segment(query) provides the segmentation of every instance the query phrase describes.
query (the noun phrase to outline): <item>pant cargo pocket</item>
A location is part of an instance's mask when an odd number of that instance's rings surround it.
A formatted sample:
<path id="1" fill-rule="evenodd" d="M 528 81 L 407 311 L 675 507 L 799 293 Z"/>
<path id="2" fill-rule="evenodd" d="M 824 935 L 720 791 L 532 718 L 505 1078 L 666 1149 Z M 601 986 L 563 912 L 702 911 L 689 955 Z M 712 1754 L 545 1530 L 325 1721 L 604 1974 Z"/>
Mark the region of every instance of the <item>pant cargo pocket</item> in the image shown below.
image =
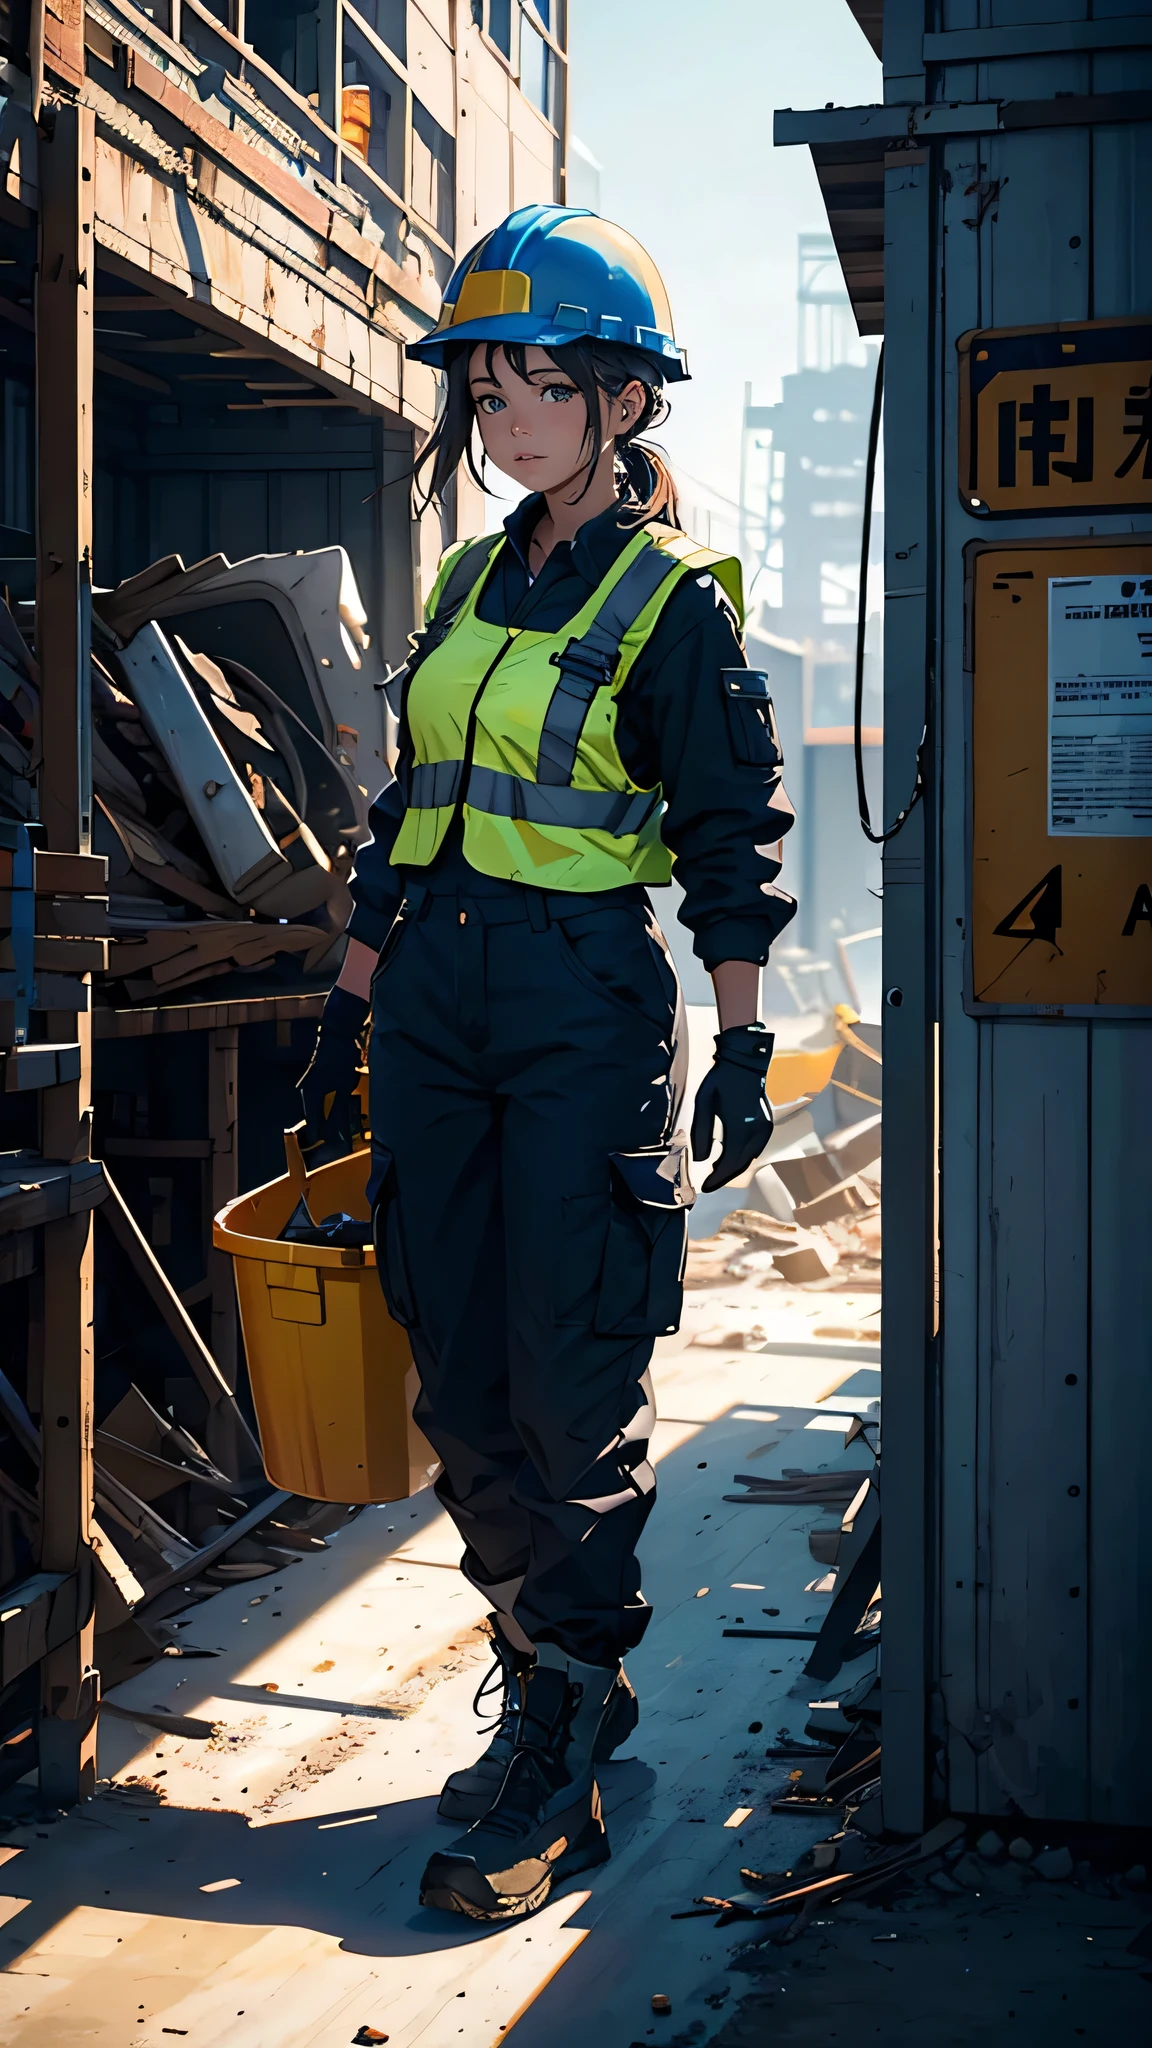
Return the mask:
<path id="1" fill-rule="evenodd" d="M 635 1205 L 625 1191 L 614 1189 L 594 1325 L 598 1335 L 653 1336 L 671 1333 L 678 1327 L 682 1304 L 683 1278 L 686 1250 L 686 1216 L 683 1209 L 665 1209 Z"/>

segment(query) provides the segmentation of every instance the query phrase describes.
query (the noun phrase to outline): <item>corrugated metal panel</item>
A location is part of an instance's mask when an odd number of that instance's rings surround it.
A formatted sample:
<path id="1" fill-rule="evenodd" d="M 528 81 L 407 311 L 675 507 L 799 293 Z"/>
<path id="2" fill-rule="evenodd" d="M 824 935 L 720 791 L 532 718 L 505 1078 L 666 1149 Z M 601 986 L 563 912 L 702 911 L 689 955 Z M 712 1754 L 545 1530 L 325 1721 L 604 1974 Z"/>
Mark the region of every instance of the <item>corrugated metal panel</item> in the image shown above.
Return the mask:
<path id="1" fill-rule="evenodd" d="M 948 143 L 939 171 L 941 335 L 933 438 L 944 459 L 938 564 L 943 640 L 938 708 L 943 739 L 941 931 L 943 1388 L 937 1475 L 940 1507 L 939 1662 L 947 1722 L 947 1794 L 954 1807 L 991 1813 L 1019 1809 L 1052 1819 L 1145 1820 L 1148 1796 L 1137 1788 L 1136 1729 L 1147 1678 L 1139 1670 L 1152 1590 L 1137 1566 L 1121 1503 L 1137 1484 L 1137 1441 L 1152 1402 L 1152 1379 L 1139 1352 L 1149 1304 L 1140 1298 L 1134 1246 L 1146 1233 L 1148 1200 L 1129 1133 L 1142 1108 L 1137 1074 L 1148 1065 L 1148 1026 L 967 1020 L 961 1013 L 960 954 L 950 939 L 965 911 L 967 854 L 964 831 L 963 546 L 982 529 L 963 512 L 956 493 L 955 339 L 967 327 L 1095 317 L 1144 310 L 1152 261 L 1137 219 L 1152 157 L 1152 127 L 1117 124 L 971 136 Z M 1148 82 L 1145 59 L 1106 53 L 994 62 L 948 72 L 947 91 L 984 98 L 1142 89 Z M 888 336 L 897 317 L 892 281 L 911 252 L 890 246 Z M 998 26 L 1036 17 L 1035 7 L 998 6 Z M 1005 537 L 1034 530 L 1024 518 L 996 528 Z M 1131 522 L 1095 519 L 1094 531 L 1123 530 Z M 951 10 L 947 27 L 975 26 Z"/>
<path id="2" fill-rule="evenodd" d="M 992 1742 L 984 1757 L 981 1808 L 1085 1819 L 1087 1807 L 1087 1536 L 1088 1244 L 1084 1195 L 1088 1177 L 1087 1093 L 1090 1026 L 1003 1022 L 981 1027 L 991 1035 L 991 1127 L 981 1136 L 990 1296 L 978 1363 L 988 1406 L 987 1462 L 980 1479 L 989 1559 L 987 1711 Z"/>
<path id="3" fill-rule="evenodd" d="M 1152 1174 L 1149 1169 L 1149 1135 L 1152 1131 L 1152 1062 L 1147 1028 L 1118 1023 L 1092 1026 L 1090 1205 L 1091 1243 L 1091 1390 L 1089 1430 L 1090 1793 L 1094 1821 L 1152 1824 L 1152 1780 L 1147 1767 L 1149 1642 L 1152 1637 L 1152 1553 L 1141 1527 L 1140 1505 L 1147 1492 L 1146 1468 L 1152 1429 Z"/>

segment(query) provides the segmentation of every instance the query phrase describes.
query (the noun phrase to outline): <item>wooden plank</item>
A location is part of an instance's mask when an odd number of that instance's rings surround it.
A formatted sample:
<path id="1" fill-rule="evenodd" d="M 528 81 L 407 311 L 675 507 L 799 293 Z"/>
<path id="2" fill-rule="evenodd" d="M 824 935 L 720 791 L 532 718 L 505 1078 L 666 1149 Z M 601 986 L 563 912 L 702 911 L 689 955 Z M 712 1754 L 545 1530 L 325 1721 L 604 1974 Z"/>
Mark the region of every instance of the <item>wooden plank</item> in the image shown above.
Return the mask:
<path id="1" fill-rule="evenodd" d="M 78 1594 L 78 1575 L 40 1571 L 3 1594 L 3 1612 L 0 1616 L 0 1683 L 6 1686 L 47 1655 L 50 1643 L 73 1630 Z"/>
<path id="2" fill-rule="evenodd" d="M 86 108 L 61 103 L 40 140 L 39 171 L 41 204 L 37 288 L 36 370 L 38 430 L 37 651 L 41 672 L 40 813 L 52 852 L 74 857 L 88 852 L 91 801 L 87 751 L 88 689 L 87 640 L 91 579 L 92 380 L 94 256 L 94 115 Z M 40 1566 L 49 1572 L 83 1572 L 90 1593 L 75 1636 L 49 1652 L 41 1664 L 40 1784 L 43 1796 L 62 1805 L 90 1795 L 95 1785 L 96 1709 L 100 1681 L 93 1665 L 90 1534 L 92 1503 L 92 1215 L 82 1212 L 47 1226 L 44 1241 Z M 49 1038 L 76 1038 L 81 1048 L 80 1077 L 43 1092 L 42 1143 L 50 1156 L 71 1161 L 89 1156 L 92 1041 L 86 988 L 74 1021 L 49 1013 Z M 77 4 L 75 22 L 80 78 L 83 72 L 82 10 Z M 46 57 L 51 64 L 52 20 L 46 25 Z"/>
<path id="3" fill-rule="evenodd" d="M 93 366 L 105 374 L 164 395 L 171 395 L 171 386 L 159 377 L 124 363 L 100 351 L 93 353 Z M 27 332 L 34 333 L 37 325 L 34 318 L 24 307 L 0 295 L 0 317 Z"/>
<path id="4" fill-rule="evenodd" d="M 87 109 L 61 107 L 40 147 L 41 214 L 36 337 L 39 460 L 37 606 L 37 655 L 41 666 L 43 766 L 40 779 L 40 812 L 48 844 L 57 854 L 88 852 L 90 795 L 81 787 L 84 771 L 78 714 L 87 701 L 87 674 L 82 675 L 84 617 L 91 587 L 92 345 L 94 115 Z"/>
<path id="5" fill-rule="evenodd" d="M 43 1433 L 39 1493 L 41 1570 L 69 1575 L 87 1561 L 92 1503 L 92 1229 L 90 1213 L 71 1217 L 45 1227 L 44 1249 Z M 94 1609 L 91 1604 L 74 1637 L 46 1655 L 41 1666 L 40 1785 L 44 1798 L 63 1805 L 91 1795 L 95 1786 L 95 1722 L 99 1683 L 93 1660 Z M 54 1094 L 76 1095 L 75 1083 L 66 1088 L 45 1091 L 45 1110 Z"/>
<path id="6" fill-rule="evenodd" d="M 329 236 L 333 212 L 319 197 L 272 158 L 243 141 L 194 99 L 174 86 L 157 67 L 145 61 L 137 63 L 134 52 L 128 52 L 128 86 L 166 112 L 217 157 L 240 173 L 258 192 L 266 194 L 294 218 L 325 239 Z"/>
<path id="7" fill-rule="evenodd" d="M 35 11 L 43 14 L 42 42 L 45 73 L 52 77 L 64 80 L 71 88 L 80 89 L 84 78 L 84 13 L 83 0 L 42 0 L 36 0 Z"/>
<path id="8" fill-rule="evenodd" d="M 149 1602 L 173 1586 L 185 1582 L 224 1555 L 232 1545 L 252 1531 L 292 1497 L 289 1491 L 275 1490 L 264 1497 L 220 1534 L 196 1551 L 184 1565 L 175 1567 L 159 1578 L 152 1581 L 149 1588 Z"/>
<path id="9" fill-rule="evenodd" d="M 96 1039 L 142 1037 L 194 1030 L 214 1030 L 228 1026 L 320 1018 L 326 998 L 324 991 L 312 995 L 263 997 L 249 1000 L 157 1007 L 143 1006 L 126 1011 L 100 1007 L 93 1012 L 94 1032 Z"/>
<path id="10" fill-rule="evenodd" d="M 34 855 L 35 891 L 37 895 L 95 897 L 107 901 L 108 879 L 108 857 L 88 851 L 67 853 L 54 849 L 37 849 Z"/>
<path id="11" fill-rule="evenodd" d="M 222 1405 L 237 1415 L 239 1431 L 249 1447 L 258 1453 L 258 1447 L 235 1402 L 235 1396 L 151 1249 L 111 1175 L 105 1170 L 110 1196 L 103 1210 L 119 1244 L 191 1368 L 212 1409 Z"/>
<path id="12" fill-rule="evenodd" d="M 126 1618 L 144 1597 L 144 1589 L 119 1552 L 109 1535 L 94 1515 L 91 1525 L 91 1539 L 97 1579 L 97 1610 L 101 1628 L 110 1625 L 103 1610 L 109 1606 L 118 1618 Z"/>
<path id="13" fill-rule="evenodd" d="M 208 1159 L 211 1149 L 209 1139 L 164 1139 L 108 1137 L 101 1142 L 104 1156 L 111 1158 L 152 1159 Z"/>

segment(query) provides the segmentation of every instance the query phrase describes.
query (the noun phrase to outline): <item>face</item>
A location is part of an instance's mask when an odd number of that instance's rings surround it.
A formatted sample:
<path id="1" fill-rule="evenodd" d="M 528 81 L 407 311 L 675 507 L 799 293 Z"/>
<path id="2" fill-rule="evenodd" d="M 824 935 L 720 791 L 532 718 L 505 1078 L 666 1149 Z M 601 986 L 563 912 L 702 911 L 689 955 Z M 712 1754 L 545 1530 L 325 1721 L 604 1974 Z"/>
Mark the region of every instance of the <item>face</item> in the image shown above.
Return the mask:
<path id="1" fill-rule="evenodd" d="M 584 486 L 590 457 L 585 402 L 573 381 L 541 347 L 526 350 L 527 382 L 512 370 L 501 347 L 494 352 L 490 372 L 485 344 L 472 350 L 469 366 L 469 383 L 485 454 L 499 471 L 531 491 L 548 493 L 572 484 L 574 497 Z M 615 438 L 635 423 L 645 396 L 641 383 L 634 381 L 615 399 L 600 392 L 601 466 L 611 468 Z"/>

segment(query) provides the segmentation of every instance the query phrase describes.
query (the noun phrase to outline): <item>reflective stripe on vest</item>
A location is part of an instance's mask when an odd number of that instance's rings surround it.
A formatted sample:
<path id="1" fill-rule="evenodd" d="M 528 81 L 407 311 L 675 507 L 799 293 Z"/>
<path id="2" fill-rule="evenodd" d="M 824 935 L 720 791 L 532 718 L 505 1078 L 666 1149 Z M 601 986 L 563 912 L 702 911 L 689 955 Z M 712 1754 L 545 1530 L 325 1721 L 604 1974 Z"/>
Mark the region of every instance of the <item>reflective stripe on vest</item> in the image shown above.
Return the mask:
<path id="1" fill-rule="evenodd" d="M 604 601 L 587 631 L 550 659 L 561 673 L 541 729 L 536 784 L 553 786 L 571 783 L 580 736 L 595 692 L 612 681 L 625 633 L 663 582 L 678 567 L 674 559 L 652 546 L 636 557 Z"/>
<path id="2" fill-rule="evenodd" d="M 711 570 L 738 603 L 738 564 L 704 551 L 669 528 L 638 530 L 569 624 L 553 632 L 487 625 L 475 613 L 486 571 L 505 542 L 485 540 L 481 573 L 467 559 L 471 550 L 455 551 L 436 585 L 425 652 L 421 648 L 404 701 L 413 757 L 404 778 L 405 815 L 390 858 L 398 866 L 424 867 L 435 859 L 455 814 L 462 814 L 465 858 L 480 872 L 573 892 L 599 891 L 639 881 L 657 885 L 670 879 L 671 859 L 659 836 L 662 790 L 639 788 L 628 775 L 615 744 L 616 698 L 673 590 L 685 576 Z M 469 568 L 471 586 L 456 607 L 447 635 L 436 635 L 440 603 L 453 599 Z"/>

